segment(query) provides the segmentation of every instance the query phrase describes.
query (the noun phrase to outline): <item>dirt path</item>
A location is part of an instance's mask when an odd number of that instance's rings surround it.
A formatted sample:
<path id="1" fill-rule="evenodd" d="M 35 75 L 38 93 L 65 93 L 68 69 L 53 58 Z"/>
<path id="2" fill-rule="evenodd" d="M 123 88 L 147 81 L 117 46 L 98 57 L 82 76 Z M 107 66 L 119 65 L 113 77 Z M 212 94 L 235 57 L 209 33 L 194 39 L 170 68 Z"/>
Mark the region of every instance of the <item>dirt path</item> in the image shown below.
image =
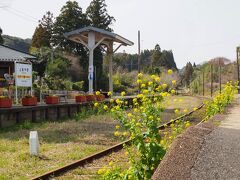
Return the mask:
<path id="1" fill-rule="evenodd" d="M 207 136 L 205 142 L 191 171 L 191 175 L 190 179 L 199 179 L 203 180 L 204 179 L 208 180 L 219 179 L 225 179 L 234 180 L 240 179 L 240 102 L 239 104 L 240 99 L 238 97 L 238 104 L 231 109 L 226 119 L 222 122 L 220 126 Z"/>

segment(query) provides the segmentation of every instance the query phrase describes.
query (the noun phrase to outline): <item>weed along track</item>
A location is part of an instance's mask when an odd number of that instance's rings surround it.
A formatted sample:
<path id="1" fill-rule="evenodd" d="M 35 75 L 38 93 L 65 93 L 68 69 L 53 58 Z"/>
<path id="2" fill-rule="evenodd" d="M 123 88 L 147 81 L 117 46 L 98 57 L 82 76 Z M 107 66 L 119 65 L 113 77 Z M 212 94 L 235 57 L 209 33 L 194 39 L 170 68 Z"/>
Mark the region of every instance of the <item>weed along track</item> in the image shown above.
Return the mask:
<path id="1" fill-rule="evenodd" d="M 88 177 L 94 176 L 89 170 L 93 169 L 94 172 L 96 177 L 96 171 L 101 167 L 98 167 L 105 163 L 106 164 L 109 159 L 114 159 L 118 157 L 118 158 L 123 156 L 121 155 L 124 154 L 121 150 L 123 150 L 124 144 L 129 145 L 131 144 L 131 140 L 127 140 L 111 147 L 107 149 L 86 157 L 79 160 L 56 169 L 45 173 L 39 176 L 32 178 L 32 180 L 41 179 L 49 179 L 55 177 L 59 177 L 60 180 L 62 176 L 63 177 L 68 177 L 68 174 L 72 174 L 70 173 L 79 169 L 80 169 L 78 173 L 77 174 L 84 179 L 88 179 Z M 193 121 L 193 123 L 197 123 L 201 121 L 202 120 L 200 115 L 199 114 L 202 109 L 203 105 L 205 104 L 201 104 L 200 106 L 189 112 L 170 121 L 159 126 L 159 130 L 167 130 L 169 126 L 173 123 L 181 119 L 184 120 Z M 127 160 L 121 157 L 120 164 L 122 160 L 126 163 Z"/>

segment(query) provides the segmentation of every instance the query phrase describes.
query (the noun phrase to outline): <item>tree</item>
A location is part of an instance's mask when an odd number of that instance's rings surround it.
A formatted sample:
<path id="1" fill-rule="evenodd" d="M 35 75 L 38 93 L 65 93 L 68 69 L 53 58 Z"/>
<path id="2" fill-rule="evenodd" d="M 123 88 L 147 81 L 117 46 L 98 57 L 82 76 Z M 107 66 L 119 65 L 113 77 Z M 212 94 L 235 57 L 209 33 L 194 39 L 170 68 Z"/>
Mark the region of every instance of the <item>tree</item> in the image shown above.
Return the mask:
<path id="1" fill-rule="evenodd" d="M 81 59 L 86 59 L 86 54 L 87 56 L 86 50 L 82 44 L 76 43 L 65 38 L 63 34 L 86 26 L 90 24 L 89 23 L 87 19 L 85 14 L 82 12 L 82 8 L 78 6 L 78 2 L 68 0 L 65 5 L 62 7 L 61 12 L 57 18 L 56 16 L 56 20 L 53 26 L 53 32 L 52 41 L 53 45 L 59 48 L 64 51 L 77 54 L 77 55 L 81 56 Z M 86 61 L 85 64 L 86 66 Z"/>
<path id="2" fill-rule="evenodd" d="M 192 64 L 189 62 L 186 64 L 185 70 L 183 76 L 183 80 L 186 86 L 189 86 L 192 78 L 194 69 L 193 68 Z"/>
<path id="3" fill-rule="evenodd" d="M 93 0 L 90 4 L 86 11 L 86 14 L 91 26 L 92 26 L 103 29 L 109 31 L 113 31 L 110 27 L 115 20 L 114 17 L 110 16 L 108 13 L 106 8 L 107 6 L 105 2 L 105 0 Z M 97 83 L 98 89 L 101 88 L 105 88 L 107 87 L 102 87 L 102 82 L 107 80 L 102 79 L 102 77 L 106 77 L 103 74 L 103 56 L 102 51 L 99 46 L 94 51 L 94 66 L 96 66 L 97 79 Z"/>
<path id="4" fill-rule="evenodd" d="M 31 48 L 32 47 L 38 48 L 43 47 L 51 47 L 51 42 L 53 26 L 53 14 L 49 11 L 46 12 L 46 13 L 40 21 L 38 26 L 35 30 L 34 34 L 33 35 Z"/>
<path id="5" fill-rule="evenodd" d="M 36 48 L 46 47 L 50 47 L 50 41 L 48 40 L 51 40 L 44 35 L 48 33 L 47 32 L 46 28 L 45 28 L 40 24 L 35 30 L 34 35 L 33 33 L 31 48 L 35 47 Z"/>
<path id="6" fill-rule="evenodd" d="M 2 29 L 0 27 L 0 44 L 3 44 L 4 42 L 4 40 L 2 36 Z"/>
<path id="7" fill-rule="evenodd" d="M 161 51 L 161 49 L 159 45 L 160 44 L 156 44 L 155 48 L 152 55 L 152 69 L 154 65 L 154 68 L 156 66 L 160 66 Z"/>
<path id="8" fill-rule="evenodd" d="M 89 19 L 91 23 L 90 24 L 95 27 L 103 29 L 110 31 L 114 31 L 110 28 L 110 24 L 111 26 L 115 20 L 114 17 L 110 16 L 107 12 L 105 0 L 93 0 L 90 4 L 86 11 L 87 18 Z"/>

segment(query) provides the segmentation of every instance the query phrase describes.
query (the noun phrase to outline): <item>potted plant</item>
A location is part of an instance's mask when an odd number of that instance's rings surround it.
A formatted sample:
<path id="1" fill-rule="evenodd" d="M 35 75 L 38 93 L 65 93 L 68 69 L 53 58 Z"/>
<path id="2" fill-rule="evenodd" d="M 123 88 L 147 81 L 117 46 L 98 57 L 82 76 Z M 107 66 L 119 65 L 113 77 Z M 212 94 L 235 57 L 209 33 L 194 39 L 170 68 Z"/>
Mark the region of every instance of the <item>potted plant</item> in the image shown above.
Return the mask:
<path id="1" fill-rule="evenodd" d="M 29 95 L 27 97 L 26 95 L 23 99 L 22 97 L 22 105 L 25 106 L 33 106 L 37 105 L 37 97 L 36 97 Z"/>
<path id="2" fill-rule="evenodd" d="M 45 101 L 46 104 L 58 104 L 59 102 L 59 97 L 55 95 L 48 95 L 50 96 L 46 96 Z"/>
<path id="3" fill-rule="evenodd" d="M 87 100 L 86 96 L 82 94 L 78 95 L 75 97 L 76 102 L 86 102 Z"/>
<path id="4" fill-rule="evenodd" d="M 0 108 L 11 108 L 12 106 L 12 100 L 6 96 L 0 96 Z"/>
<path id="5" fill-rule="evenodd" d="M 103 101 L 105 98 L 105 96 L 98 91 L 96 93 L 96 100 L 99 101 Z"/>
<path id="6" fill-rule="evenodd" d="M 90 94 L 86 95 L 86 98 L 88 102 L 95 101 L 96 101 L 96 96 L 93 94 Z"/>

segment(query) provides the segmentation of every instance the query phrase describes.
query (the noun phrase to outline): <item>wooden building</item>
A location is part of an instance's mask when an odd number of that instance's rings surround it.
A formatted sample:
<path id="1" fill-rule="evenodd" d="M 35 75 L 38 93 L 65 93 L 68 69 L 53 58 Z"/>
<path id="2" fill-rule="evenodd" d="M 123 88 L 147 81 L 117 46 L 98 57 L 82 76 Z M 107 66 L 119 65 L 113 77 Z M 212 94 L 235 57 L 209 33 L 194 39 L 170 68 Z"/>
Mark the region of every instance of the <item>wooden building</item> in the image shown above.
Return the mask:
<path id="1" fill-rule="evenodd" d="M 4 74 L 8 74 L 11 76 L 13 75 L 14 71 L 14 62 L 23 62 L 34 61 L 38 59 L 33 55 L 17 50 L 4 45 L 0 45 L 0 88 L 7 87 L 8 87 L 8 83 L 5 78 Z"/>

